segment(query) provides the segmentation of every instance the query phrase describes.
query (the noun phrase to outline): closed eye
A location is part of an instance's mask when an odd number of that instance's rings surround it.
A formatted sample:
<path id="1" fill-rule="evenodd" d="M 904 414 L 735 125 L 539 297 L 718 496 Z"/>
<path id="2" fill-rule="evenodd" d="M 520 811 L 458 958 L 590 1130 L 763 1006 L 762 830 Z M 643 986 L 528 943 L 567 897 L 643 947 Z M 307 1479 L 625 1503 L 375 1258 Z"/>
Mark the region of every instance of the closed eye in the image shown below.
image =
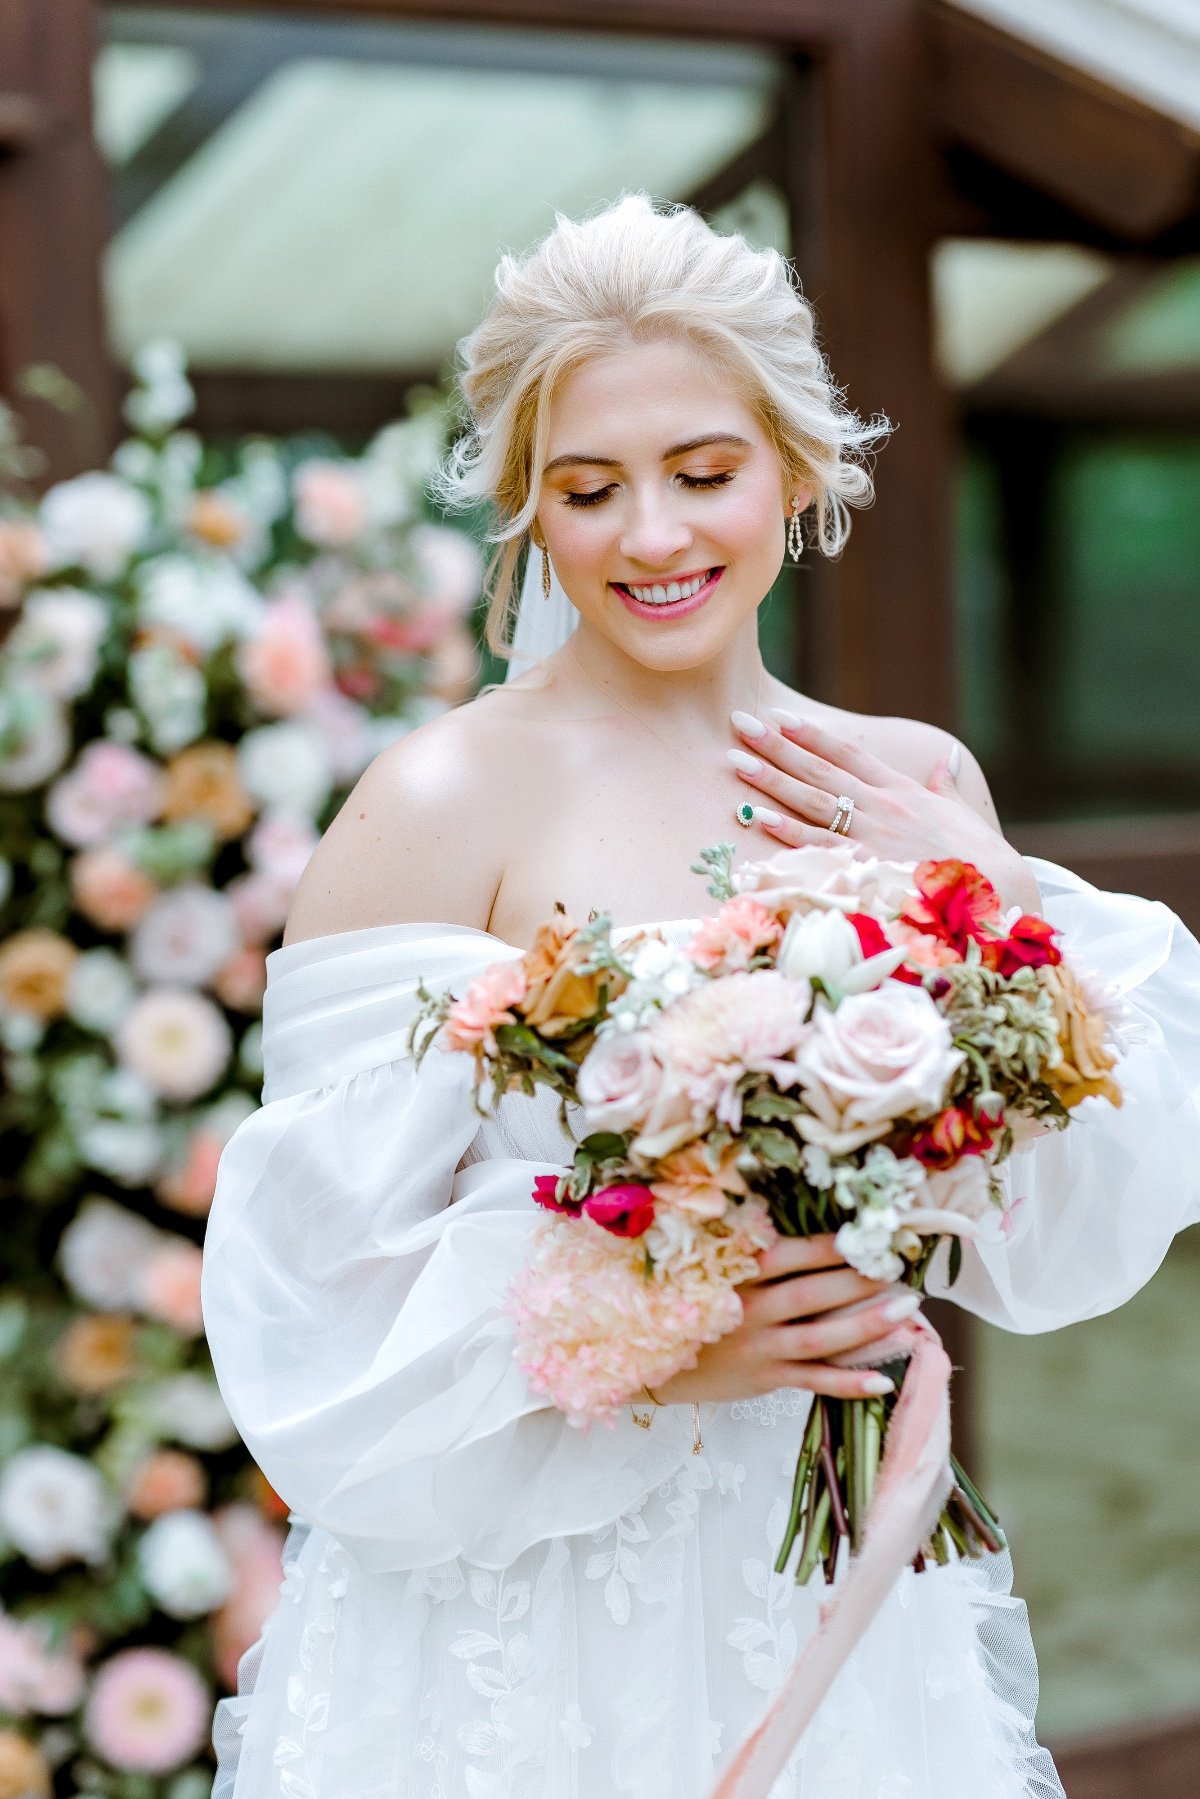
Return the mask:
<path id="1" fill-rule="evenodd" d="M 587 492 L 566 491 L 562 496 L 565 504 L 570 507 L 581 508 L 595 505 L 603 501 L 614 491 L 616 483 L 611 483 L 603 488 Z M 708 476 L 694 476 L 680 472 L 677 478 L 690 490 L 715 488 L 726 484 L 734 478 L 734 471 L 726 471 Z"/>

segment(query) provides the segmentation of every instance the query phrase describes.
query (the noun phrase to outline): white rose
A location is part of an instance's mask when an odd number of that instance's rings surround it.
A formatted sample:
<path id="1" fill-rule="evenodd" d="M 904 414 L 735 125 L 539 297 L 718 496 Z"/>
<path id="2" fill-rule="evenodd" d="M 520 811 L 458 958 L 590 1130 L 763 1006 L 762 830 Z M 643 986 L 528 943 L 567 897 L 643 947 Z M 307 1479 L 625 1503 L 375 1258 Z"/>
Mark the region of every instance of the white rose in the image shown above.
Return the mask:
<path id="1" fill-rule="evenodd" d="M 115 1030 L 133 1002 L 135 991 L 134 982 L 124 958 L 107 948 L 96 948 L 79 954 L 72 966 L 67 986 L 66 1009 L 71 1019 L 85 1029 L 105 1034 Z"/>
<path id="2" fill-rule="evenodd" d="M 145 1262 L 159 1245 L 160 1233 L 144 1219 L 105 1198 L 95 1197 L 86 1199 L 60 1238 L 58 1260 L 66 1283 L 82 1301 L 102 1311 L 121 1311 L 132 1304 Z"/>
<path id="3" fill-rule="evenodd" d="M 61 700 L 73 699 L 89 689 L 96 673 L 99 650 L 109 624 L 110 610 L 105 601 L 93 594 L 73 588 L 35 590 L 27 595 L 17 623 L 8 640 L 5 653 L 22 667 L 24 677 L 48 696 Z"/>
<path id="4" fill-rule="evenodd" d="M 130 655 L 127 671 L 130 695 L 147 724 L 151 745 L 158 754 L 170 755 L 192 744 L 204 732 L 207 689 L 204 673 L 165 643 L 152 643 Z"/>
<path id="5" fill-rule="evenodd" d="M 144 624 L 162 626 L 182 638 L 206 658 L 226 642 L 243 640 L 259 626 L 265 609 L 264 599 L 235 567 L 222 559 L 203 564 L 188 556 L 174 553 L 156 557 L 138 570 L 138 618 Z"/>
<path id="6" fill-rule="evenodd" d="M 234 906 L 224 894 L 196 883 L 184 883 L 158 896 L 135 928 L 130 943 L 131 959 L 136 972 L 145 982 L 202 986 L 242 947 Z"/>
<path id="7" fill-rule="evenodd" d="M 161 986 L 146 990 L 126 1015 L 117 1033 L 115 1046 L 122 1065 L 131 1070 L 157 1094 L 173 1101 L 191 1101 L 208 1092 L 226 1068 L 233 1045 L 232 1033 L 223 1014 L 205 996 L 186 988 Z"/>
<path id="8" fill-rule="evenodd" d="M 159 1129 L 151 1122 L 108 1119 L 98 1119 L 81 1130 L 78 1136 L 78 1148 L 81 1161 L 88 1167 L 107 1175 L 125 1187 L 134 1188 L 142 1186 L 156 1171 L 162 1158 L 163 1146 Z"/>
<path id="9" fill-rule="evenodd" d="M 27 689 L 20 702 L 22 715 L 20 723 L 12 729 L 19 747 L 0 757 L 0 792 L 25 792 L 42 785 L 62 767 L 72 746 L 66 711 L 62 705 Z M 15 686 L 6 696 L 0 697 L 0 729 L 8 724 L 14 708 Z"/>
<path id="10" fill-rule="evenodd" d="M 99 581 L 113 580 L 122 573 L 131 556 L 146 541 L 151 525 L 151 509 L 145 496 L 118 475 L 95 471 L 51 487 L 41 502 L 40 523 L 58 567 L 82 566 Z"/>
<path id="11" fill-rule="evenodd" d="M 610 1130 L 619 1133 L 644 1123 L 660 1092 L 664 1074 L 644 1034 L 616 1032 L 600 1037 L 580 1067 L 577 1084 L 578 1099 L 584 1108 L 588 1131 Z"/>
<path id="12" fill-rule="evenodd" d="M 800 1135 L 838 1155 L 884 1134 L 894 1121 L 911 1113 L 924 1117 L 944 1105 L 949 1082 L 963 1061 L 963 1053 L 954 1049 L 948 1024 L 924 988 L 891 982 L 876 991 L 846 997 L 835 1010 L 818 1005 L 810 1030 L 795 1055 L 801 1093 L 812 1115 L 798 1115 L 795 1122 Z"/>
<path id="13" fill-rule="evenodd" d="M 800 910 L 835 908 L 847 913 L 877 911 L 884 915 L 894 913 L 912 890 L 916 863 L 895 863 L 860 854 L 856 845 L 813 846 L 781 851 L 765 862 L 742 864 L 732 872 L 732 883 L 737 893 L 751 893 L 776 914 Z"/>
<path id="14" fill-rule="evenodd" d="M 844 913 L 836 909 L 793 914 L 788 922 L 776 961 L 777 970 L 789 979 L 808 982 L 815 976 L 836 986 L 854 964 L 861 960 L 861 951 L 857 934 Z"/>
<path id="15" fill-rule="evenodd" d="M 148 1526 L 137 1547 L 139 1571 L 149 1595 L 164 1612 L 176 1619 L 195 1618 L 217 1609 L 229 1595 L 233 1582 L 233 1571 L 227 1554 L 210 1519 L 199 1510 L 181 1509 L 164 1513 Z"/>
<path id="16" fill-rule="evenodd" d="M 232 1447 L 238 1440 L 238 1434 L 214 1380 L 197 1372 L 188 1371 L 160 1381 L 146 1397 L 147 1423 L 164 1437 L 198 1450 L 216 1452 Z"/>
<path id="17" fill-rule="evenodd" d="M 237 749 L 238 767 L 244 786 L 261 807 L 313 817 L 321 810 L 333 786 L 333 772 L 329 751 L 320 733 L 311 725 L 294 719 L 253 729 L 243 737 Z"/>
<path id="18" fill-rule="evenodd" d="M 76 1559 L 94 1565 L 104 1562 L 117 1516 L 116 1501 L 92 1463 L 52 1445 L 34 1445 L 18 1451 L 8 1462 L 0 1478 L 0 1529 L 28 1561 L 41 1570 L 52 1570 Z"/>
<path id="19" fill-rule="evenodd" d="M 964 1156 L 950 1168 L 928 1172 L 921 1208 L 950 1212 L 973 1221 L 982 1220 L 994 1209 L 999 1216 L 999 1208 L 994 1208 L 991 1200 L 989 1167 L 983 1156 Z"/>

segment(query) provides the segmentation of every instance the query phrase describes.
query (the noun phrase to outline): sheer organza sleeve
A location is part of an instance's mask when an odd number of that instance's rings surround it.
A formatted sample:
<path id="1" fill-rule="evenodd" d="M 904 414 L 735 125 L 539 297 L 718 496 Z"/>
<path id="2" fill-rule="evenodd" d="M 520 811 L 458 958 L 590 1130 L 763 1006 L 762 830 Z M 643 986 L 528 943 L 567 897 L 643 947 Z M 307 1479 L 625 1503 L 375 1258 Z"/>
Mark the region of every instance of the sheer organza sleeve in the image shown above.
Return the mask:
<path id="1" fill-rule="evenodd" d="M 431 1565 L 463 1553 L 488 1566 L 504 1566 L 533 1542 L 607 1524 L 682 1464 L 691 1446 L 686 1408 L 665 1408 L 646 1432 L 624 1417 L 612 1428 L 575 1429 L 529 1388 L 515 1361 L 504 1290 L 524 1259 L 533 1222 L 532 1177 L 556 1164 L 490 1155 L 459 1167 L 478 1129 L 467 1058 L 433 1050 L 417 1069 L 405 1047 L 419 980 L 457 990 L 480 968 L 515 952 L 486 933 L 462 927 L 389 926 L 315 940 L 274 952 L 264 1010 L 265 1104 L 237 1131 L 224 1152 L 205 1245 L 203 1295 L 205 1323 L 220 1387 L 244 1440 L 271 1483 L 298 1516 L 335 1534 L 365 1567 L 388 1571 Z"/>
<path id="2" fill-rule="evenodd" d="M 1044 1331 L 1110 1311 L 1135 1294 L 1158 1269 L 1176 1232 L 1200 1220 L 1200 943 L 1163 903 L 1097 889 L 1073 873 L 1041 859 L 1026 858 L 1039 883 L 1045 915 L 1061 929 L 1064 952 L 1122 996 L 1130 1044 L 1115 1071 L 1125 1098 L 1119 1110 L 1100 1099 L 1085 1100 L 1065 1132 L 1042 1136 L 1011 1156 L 1000 1170 L 1013 1211 L 1009 1236 L 998 1242 L 967 1245 L 959 1279 L 947 1296 L 994 1324 L 1023 1333 Z M 931 1274 L 929 1292 L 946 1295 L 946 1248 L 940 1250 Z"/>

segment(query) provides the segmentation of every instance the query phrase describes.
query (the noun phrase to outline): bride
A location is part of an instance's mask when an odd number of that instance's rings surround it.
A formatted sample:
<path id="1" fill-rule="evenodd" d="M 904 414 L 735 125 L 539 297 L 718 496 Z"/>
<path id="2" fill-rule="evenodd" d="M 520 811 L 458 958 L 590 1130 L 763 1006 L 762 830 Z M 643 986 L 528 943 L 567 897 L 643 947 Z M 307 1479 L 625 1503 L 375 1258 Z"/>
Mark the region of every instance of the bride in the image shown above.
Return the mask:
<path id="1" fill-rule="evenodd" d="M 1183 997 L 1200 983 L 1200 948 L 1163 905 L 1105 893 L 1006 844 L 976 761 L 943 731 L 917 721 L 852 715 L 785 687 L 761 663 L 755 617 L 788 552 L 837 552 L 871 485 L 864 458 L 886 431 L 845 411 L 815 342 L 813 317 L 781 258 L 634 195 L 579 224 L 564 219 L 526 259 L 504 258 L 488 315 L 462 346 L 471 429 L 444 474 L 451 499 L 494 503 L 499 544 L 490 632 L 506 638 L 526 557 L 518 639 L 545 649 L 524 673 L 406 737 L 376 759 L 328 831 L 302 881 L 266 993 L 264 1104 L 227 1147 L 205 1249 L 205 1318 L 221 1388 L 249 1448 L 293 1511 L 280 1603 L 216 1719 L 219 1799 L 702 1799 L 815 1627 L 820 1593 L 770 1571 L 809 1395 L 878 1392 L 885 1376 L 831 1365 L 830 1357 L 878 1339 L 916 1298 L 861 1278 L 825 1240 L 778 1242 L 743 1289 L 743 1323 L 660 1389 L 649 1420 L 580 1432 L 531 1392 L 515 1365 L 504 1297 L 533 1226 L 532 1178 L 571 1159 L 550 1095 L 506 1097 L 492 1119 L 473 1112 L 467 1059 L 437 1052 L 415 1069 L 405 1043 L 419 984 L 460 986 L 482 967 L 526 947 L 556 904 L 678 934 L 710 907 L 689 867 L 700 847 L 736 833 L 746 854 L 849 840 L 896 860 L 956 854 L 979 864 L 1009 904 L 1048 915 L 1074 956 L 1125 994 L 1130 1020 L 1122 1112 L 1092 1103 L 1070 1134 L 1040 1139 L 1006 1163 L 1017 1224 L 1003 1244 L 968 1249 L 954 1299 L 1008 1329 L 1045 1330 L 1116 1307 L 1152 1275 L 1176 1230 L 1197 1215 L 1197 1045 Z M 1051 1799 L 1063 1791 L 1033 1732 L 1036 1662 L 1006 1555 L 904 1575 L 869 1627 L 773 1789 L 773 1799 Z"/>

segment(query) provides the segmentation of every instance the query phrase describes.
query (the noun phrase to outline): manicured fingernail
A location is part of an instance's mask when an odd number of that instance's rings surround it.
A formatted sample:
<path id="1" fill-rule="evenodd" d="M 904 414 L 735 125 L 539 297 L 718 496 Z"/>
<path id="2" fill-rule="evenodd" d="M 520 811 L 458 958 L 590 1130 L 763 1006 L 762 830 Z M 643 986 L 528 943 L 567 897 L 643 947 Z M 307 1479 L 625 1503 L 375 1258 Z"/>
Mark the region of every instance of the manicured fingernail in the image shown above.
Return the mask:
<path id="1" fill-rule="evenodd" d="M 770 720 L 781 728 L 788 729 L 802 729 L 803 721 L 793 713 L 784 709 L 773 708 L 768 710 L 767 715 Z"/>
<path id="2" fill-rule="evenodd" d="M 880 1374 L 874 1374 L 864 1377 L 860 1389 L 865 1393 L 873 1395 L 883 1395 L 894 1391 L 895 1383 L 890 1377 Z"/>
<path id="3" fill-rule="evenodd" d="M 914 1293 L 897 1297 L 882 1308 L 882 1316 L 892 1323 L 913 1315 L 919 1310 L 922 1302 L 920 1296 Z"/>
<path id="4" fill-rule="evenodd" d="M 763 765 L 759 759 L 734 748 L 727 751 L 727 757 L 730 763 L 741 772 L 752 775 L 760 773 Z"/>
<path id="5" fill-rule="evenodd" d="M 772 827 L 777 827 L 783 823 L 782 815 L 770 808 L 761 806 L 753 806 L 753 813 L 755 822 Z"/>
<path id="6" fill-rule="evenodd" d="M 960 744 L 956 741 L 953 745 L 947 759 L 947 767 L 951 778 L 957 779 L 961 766 L 962 750 Z"/>
<path id="7" fill-rule="evenodd" d="M 730 715 L 733 726 L 742 735 L 753 740 L 758 739 L 766 735 L 767 727 L 760 721 L 752 715 L 735 709 Z"/>

